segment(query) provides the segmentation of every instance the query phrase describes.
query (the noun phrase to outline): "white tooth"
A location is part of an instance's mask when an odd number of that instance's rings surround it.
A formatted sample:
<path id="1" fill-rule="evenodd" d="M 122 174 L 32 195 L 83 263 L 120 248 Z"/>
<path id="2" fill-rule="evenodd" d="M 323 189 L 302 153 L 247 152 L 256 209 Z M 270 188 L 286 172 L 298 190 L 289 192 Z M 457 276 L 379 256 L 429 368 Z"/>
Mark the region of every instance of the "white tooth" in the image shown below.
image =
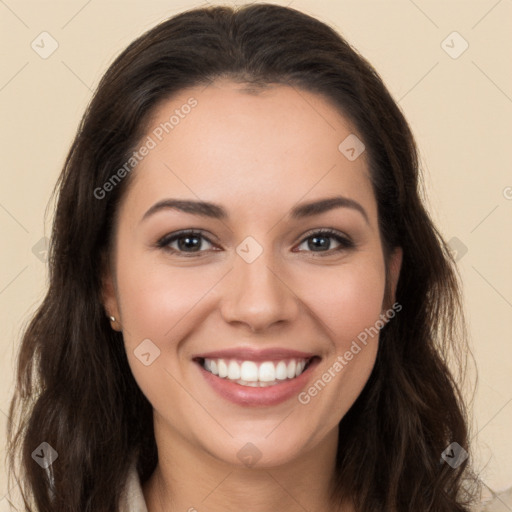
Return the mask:
<path id="1" fill-rule="evenodd" d="M 227 377 L 228 373 L 228 368 L 226 363 L 223 359 L 219 359 L 218 362 L 218 376 L 222 378 L 223 378 Z"/>
<path id="2" fill-rule="evenodd" d="M 257 362 L 249 361 L 244 361 L 241 365 L 234 360 L 214 359 L 204 358 L 204 365 L 205 369 L 215 375 L 217 375 L 221 378 L 227 378 L 234 381 L 242 381 L 241 384 L 250 386 L 259 385 L 253 383 L 260 383 L 261 386 L 276 384 L 280 381 L 297 377 L 304 371 L 307 361 L 291 359 L 288 363 L 281 361 L 276 364 L 270 361 L 263 362 L 258 366 Z"/>
<path id="3" fill-rule="evenodd" d="M 241 366 L 240 377 L 242 380 L 250 382 L 256 382 L 258 379 L 258 368 L 255 362 L 249 361 L 244 361 Z"/>
<path id="4" fill-rule="evenodd" d="M 287 379 L 287 367 L 285 361 L 281 361 L 277 364 L 275 374 L 277 379 L 279 380 L 283 380 Z"/>
<path id="5" fill-rule="evenodd" d="M 273 363 L 271 362 L 265 362 L 260 365 L 259 370 L 259 381 L 262 382 L 270 382 L 275 380 L 275 367 Z"/>
<path id="6" fill-rule="evenodd" d="M 295 377 L 296 367 L 296 362 L 295 360 L 291 360 L 288 364 L 287 369 L 287 377 L 290 378 L 290 379 Z"/>
<path id="7" fill-rule="evenodd" d="M 241 374 L 240 365 L 235 361 L 230 361 L 228 367 L 228 379 L 235 380 L 241 379 L 240 378 Z"/>

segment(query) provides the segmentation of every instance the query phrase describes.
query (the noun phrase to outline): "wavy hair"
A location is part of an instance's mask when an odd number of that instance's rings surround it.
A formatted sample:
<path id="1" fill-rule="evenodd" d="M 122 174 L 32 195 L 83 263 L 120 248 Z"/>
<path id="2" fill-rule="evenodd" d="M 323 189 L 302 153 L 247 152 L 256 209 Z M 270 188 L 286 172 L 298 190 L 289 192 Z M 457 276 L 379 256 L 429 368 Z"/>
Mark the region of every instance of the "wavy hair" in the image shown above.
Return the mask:
<path id="1" fill-rule="evenodd" d="M 329 25 L 294 9 L 268 4 L 253 4 L 237 8 L 218 6 L 189 10 L 169 18 L 133 41 L 115 60 L 104 74 L 82 119 L 54 191 L 57 197 L 49 254 L 49 285 L 45 298 L 23 333 L 17 361 L 16 388 L 10 405 L 8 427 L 9 481 L 13 475 L 21 490 L 26 510 L 61 512 L 111 512 L 117 509 L 132 459 L 143 484 L 158 464 L 151 406 L 135 382 L 128 363 L 121 334 L 112 330 L 101 302 L 101 274 L 108 257 L 119 203 L 132 179 L 133 172 L 100 200 L 92 192 L 107 182 L 115 170 L 121 168 L 141 142 L 153 112 L 163 102 L 185 88 L 227 78 L 258 90 L 266 85 L 281 84 L 322 95 L 350 121 L 365 144 L 385 255 L 398 246 L 403 248 L 403 261 L 395 299 L 404 309 L 382 331 L 375 365 L 365 388 L 340 423 L 336 472 L 331 486 L 334 502 L 350 497 L 358 512 L 466 512 L 473 499 L 475 486 L 467 460 L 455 469 L 443 461 L 440 454 L 454 441 L 469 451 L 468 420 L 459 378 L 463 375 L 468 352 L 457 269 L 447 246 L 425 209 L 416 143 L 404 117 L 374 68 Z M 32 452 L 44 441 L 56 449 L 59 459 L 45 470 L 33 461 Z M 457 378 L 450 368 L 461 370 Z"/>

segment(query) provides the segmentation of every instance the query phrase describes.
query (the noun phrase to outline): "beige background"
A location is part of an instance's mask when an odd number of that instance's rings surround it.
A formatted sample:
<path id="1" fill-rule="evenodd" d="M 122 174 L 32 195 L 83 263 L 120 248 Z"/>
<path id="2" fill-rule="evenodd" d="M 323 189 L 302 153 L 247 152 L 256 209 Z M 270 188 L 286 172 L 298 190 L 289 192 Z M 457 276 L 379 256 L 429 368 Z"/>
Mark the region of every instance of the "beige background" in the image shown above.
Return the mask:
<path id="1" fill-rule="evenodd" d="M 511 35 L 512 5 L 511 0 L 445 1 L 346 1 L 295 0 L 273 2 L 303 10 L 334 26 L 375 66 L 409 120 L 419 144 L 431 211 L 444 236 L 459 248 L 459 264 L 464 286 L 471 341 L 480 376 L 474 406 L 474 463 L 489 498 L 494 497 L 493 511 L 512 511 L 512 502 L 504 494 L 512 485 L 512 278 L 512 183 L 511 162 L 512 108 Z M 0 106 L 1 110 L 0 223 L 2 246 L 0 266 L 0 323 L 2 331 L 0 366 L 0 434 L 4 437 L 6 414 L 13 389 L 13 367 L 21 330 L 43 296 L 47 277 L 40 240 L 49 234 L 51 209 L 45 225 L 45 208 L 80 118 L 98 80 L 116 55 L 138 35 L 170 15 L 201 4 L 193 1 L 102 1 L 98 0 L 34 1 L 0 0 L 0 23 L 2 66 L 0 70 Z M 45 37 L 45 49 L 51 48 L 49 36 L 39 36 L 45 30 L 58 42 L 58 49 L 45 60 L 30 47 Z M 0 510 L 7 510 L 7 483 L 3 464 L 0 474 Z M 470 45 L 461 55 L 453 59 L 466 45 Z"/>

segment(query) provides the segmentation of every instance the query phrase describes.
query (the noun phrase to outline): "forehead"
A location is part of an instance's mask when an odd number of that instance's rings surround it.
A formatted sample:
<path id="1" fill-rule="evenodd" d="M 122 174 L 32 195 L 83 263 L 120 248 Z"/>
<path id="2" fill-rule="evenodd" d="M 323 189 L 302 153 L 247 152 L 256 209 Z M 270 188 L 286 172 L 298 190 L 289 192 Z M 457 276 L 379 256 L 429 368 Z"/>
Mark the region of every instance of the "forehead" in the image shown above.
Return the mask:
<path id="1" fill-rule="evenodd" d="M 258 91 L 246 92 L 244 85 L 226 81 L 218 81 L 209 85 L 185 89 L 161 104 L 153 113 L 142 141 L 152 147 L 135 168 L 133 180 L 127 195 L 137 202 L 154 202 L 166 196 L 227 202 L 239 208 L 239 215 L 254 215 L 264 207 L 277 209 L 292 205 L 303 199 L 310 200 L 328 195 L 341 194 L 365 203 L 370 215 L 375 208 L 365 153 L 351 161 L 340 149 L 340 144 L 349 137 L 354 137 L 355 132 L 350 123 L 331 102 L 319 95 L 287 85 L 274 85 Z"/>

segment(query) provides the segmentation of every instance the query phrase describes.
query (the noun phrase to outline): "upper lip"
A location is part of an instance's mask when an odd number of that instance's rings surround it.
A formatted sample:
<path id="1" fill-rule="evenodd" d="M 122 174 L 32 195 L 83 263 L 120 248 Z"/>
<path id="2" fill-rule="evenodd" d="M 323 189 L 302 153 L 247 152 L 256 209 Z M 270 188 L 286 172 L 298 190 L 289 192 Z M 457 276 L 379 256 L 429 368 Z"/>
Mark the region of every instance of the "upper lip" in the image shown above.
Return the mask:
<path id="1" fill-rule="evenodd" d="M 251 348 L 230 348 L 232 349 L 219 350 L 195 355 L 192 359 L 235 359 L 253 361 L 277 361 L 291 359 L 309 359 L 315 357 L 316 354 L 282 348 L 255 349 Z"/>

